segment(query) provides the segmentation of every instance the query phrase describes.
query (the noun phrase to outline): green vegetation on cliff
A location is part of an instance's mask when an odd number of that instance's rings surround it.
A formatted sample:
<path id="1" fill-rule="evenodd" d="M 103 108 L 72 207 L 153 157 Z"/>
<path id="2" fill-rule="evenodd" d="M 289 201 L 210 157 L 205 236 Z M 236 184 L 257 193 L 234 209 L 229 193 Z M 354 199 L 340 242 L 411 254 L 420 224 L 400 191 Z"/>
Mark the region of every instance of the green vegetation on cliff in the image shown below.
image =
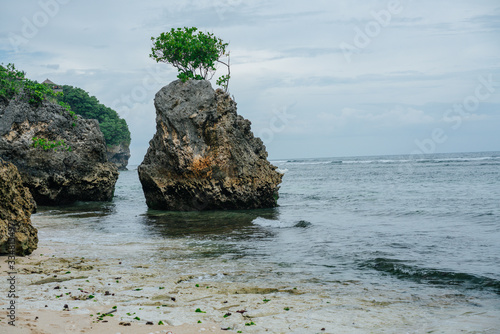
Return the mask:
<path id="1" fill-rule="evenodd" d="M 0 99 L 9 100 L 20 94 L 32 105 L 37 106 L 41 104 L 47 97 L 53 97 L 57 95 L 52 89 L 45 85 L 29 79 L 25 77 L 25 72 L 17 70 L 14 64 L 9 63 L 8 65 L 0 65 Z"/>
<path id="2" fill-rule="evenodd" d="M 97 119 L 107 145 L 112 146 L 122 144 L 129 145 L 131 138 L 127 123 L 124 119 L 120 118 L 116 111 L 99 103 L 95 97 L 90 95 L 82 89 L 69 86 L 63 86 L 63 93 L 57 93 L 53 91 L 50 85 L 45 85 L 29 79 L 25 77 L 25 72 L 17 70 L 13 64 L 4 65 L 0 65 L 0 102 L 9 100 L 19 95 L 33 106 L 40 106 L 44 100 L 48 99 L 64 107 L 74 119 L 76 122 L 76 113 L 87 119 Z M 76 126 L 74 122 L 71 125 Z"/>
<path id="3" fill-rule="evenodd" d="M 129 146 L 131 138 L 127 123 L 124 119 L 120 118 L 116 111 L 100 103 L 95 96 L 90 96 L 88 92 L 80 88 L 64 85 L 62 95 L 57 96 L 58 102 L 63 102 L 71 107 L 72 110 L 86 119 L 97 119 L 99 123 L 100 128 L 104 135 L 107 145 L 112 146 L 123 143 Z"/>
<path id="4" fill-rule="evenodd" d="M 51 150 L 55 151 L 59 150 L 72 151 L 72 148 L 66 144 L 64 140 L 52 141 L 48 140 L 45 138 L 32 137 L 32 142 L 33 140 L 32 146 L 36 148 L 39 147 L 45 151 Z"/>
<path id="5" fill-rule="evenodd" d="M 26 78 L 24 71 L 20 71 L 16 69 L 14 64 L 9 63 L 7 66 L 0 65 L 0 101 L 7 101 L 19 95 L 21 99 L 27 100 L 29 104 L 36 107 L 41 105 L 44 100 L 48 99 L 53 102 L 55 102 L 56 97 L 61 95 L 63 93 L 57 92 L 57 93 L 49 86 Z M 70 106 L 62 102 L 58 101 L 57 103 L 66 109 L 66 110 L 72 117 L 75 122 L 77 119 L 76 113 L 71 110 Z M 77 126 L 74 121 L 71 126 Z"/>

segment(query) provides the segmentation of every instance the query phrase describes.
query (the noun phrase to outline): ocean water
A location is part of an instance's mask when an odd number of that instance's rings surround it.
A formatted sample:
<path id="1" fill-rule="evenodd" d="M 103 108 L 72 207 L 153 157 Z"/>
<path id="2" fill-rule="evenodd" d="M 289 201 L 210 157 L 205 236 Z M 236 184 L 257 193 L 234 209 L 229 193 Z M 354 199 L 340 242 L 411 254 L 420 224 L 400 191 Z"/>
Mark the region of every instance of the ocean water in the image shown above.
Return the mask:
<path id="1" fill-rule="evenodd" d="M 284 283 L 313 289 L 326 298 L 343 298 L 344 303 L 328 309 L 311 310 L 304 316 L 306 320 L 353 314 L 360 300 L 384 303 L 399 301 L 403 306 L 366 315 L 381 332 L 398 310 L 406 314 L 407 322 L 398 322 L 398 328 L 388 332 L 452 332 L 500 333 L 500 152 L 437 154 L 422 156 L 384 156 L 283 160 L 273 162 L 284 174 L 280 191 L 279 208 L 244 211 L 168 212 L 148 210 L 135 167 L 120 173 L 114 200 L 109 203 L 80 203 L 60 208 L 42 207 L 32 218 L 38 227 L 40 239 L 66 246 L 69 252 L 88 257 L 104 254 L 108 257 L 127 258 L 128 263 L 152 263 L 161 267 L 183 266 L 186 274 L 193 273 L 201 262 L 209 263 L 216 269 L 219 265 L 244 271 L 230 279 L 259 285 Z M 224 281 L 224 276 L 212 276 L 199 279 Z"/>

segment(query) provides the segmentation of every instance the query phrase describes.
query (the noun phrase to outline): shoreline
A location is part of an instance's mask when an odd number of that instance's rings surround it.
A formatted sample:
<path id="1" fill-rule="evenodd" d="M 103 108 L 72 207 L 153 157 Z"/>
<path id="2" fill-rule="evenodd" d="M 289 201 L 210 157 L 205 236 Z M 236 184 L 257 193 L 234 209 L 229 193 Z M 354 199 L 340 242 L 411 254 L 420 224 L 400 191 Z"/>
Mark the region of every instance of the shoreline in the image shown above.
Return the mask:
<path id="1" fill-rule="evenodd" d="M 122 262 L 117 259 L 88 259 L 71 257 L 64 254 L 64 247 L 42 246 L 28 256 L 16 257 L 17 291 L 15 328 L 7 324 L 9 320 L 5 313 L 0 314 L 0 330 L 15 333 L 168 333 L 176 334 L 203 333 L 257 333 L 267 330 L 261 325 L 268 324 L 269 317 L 275 319 L 273 333 L 290 333 L 290 328 L 276 329 L 287 322 L 286 318 L 296 313 L 292 309 L 300 307 L 303 292 L 284 285 L 263 287 L 242 283 L 231 283 L 219 281 L 204 281 L 192 274 L 183 275 L 182 270 L 158 275 L 151 272 L 148 265 L 128 267 L 121 270 L 115 270 Z M 7 278 L 7 256 L 0 256 L 0 277 Z M 310 330 L 316 333 L 332 333 L 319 327 Z M 99 319 L 100 314 L 112 312 Z M 218 274 L 209 274 L 212 278 Z M 113 265 L 108 262 L 118 262 Z"/>
<path id="2" fill-rule="evenodd" d="M 123 333 L 166 333 L 177 334 L 204 333 L 227 333 L 211 322 L 178 325 L 174 326 L 166 324 L 149 324 L 147 320 L 141 321 L 122 316 L 114 316 L 119 313 L 110 302 L 97 303 L 95 298 L 79 300 L 79 296 L 74 297 L 74 291 L 80 291 L 84 296 L 87 291 L 81 291 L 76 286 L 81 284 L 82 280 L 88 281 L 93 275 L 78 275 L 62 274 L 70 260 L 63 257 L 56 257 L 54 247 L 42 247 L 36 249 L 32 254 L 22 257 L 16 257 L 16 288 L 20 290 L 17 294 L 16 314 L 15 327 L 8 324 L 9 319 L 3 311 L 0 315 L 0 331 L 16 334 L 30 333 L 34 334 L 71 333 Z M 1 255 L 0 260 L 0 275 L 3 279 L 7 277 L 8 268 L 7 261 L 8 255 Z M 23 289 L 26 285 L 39 286 L 42 293 L 37 296 L 23 294 Z M 39 298 L 43 295 L 51 294 L 52 290 L 58 300 Z M 88 285 L 87 290 L 98 291 L 98 285 Z M 90 266 L 81 266 L 79 272 L 91 271 Z M 54 259 L 59 260 L 59 265 L 53 263 L 45 266 L 44 262 L 54 262 Z M 99 313 L 105 313 L 116 311 L 99 319 Z M 34 305 L 28 305 L 32 301 L 39 302 Z M 71 307 L 72 302 L 81 305 Z M 72 270 L 76 270 L 74 264 Z"/>
<path id="3" fill-rule="evenodd" d="M 494 333 L 497 323 L 494 312 L 485 311 L 482 304 L 488 301 L 447 291 L 439 291 L 427 298 L 416 291 L 388 291 L 376 284 L 368 285 L 355 281 L 332 282 L 327 284 L 288 286 L 285 278 L 277 284 L 267 281 L 234 282 L 230 277 L 243 276 L 244 272 L 215 273 L 213 267 L 197 268 L 198 274 L 191 268 L 179 266 L 167 271 L 148 265 L 125 265 L 124 260 L 112 258 L 92 259 L 73 257 L 65 253 L 66 245 L 43 246 L 28 256 L 16 258 L 17 264 L 19 297 L 16 306 L 16 328 L 7 325 L 6 312 L 0 313 L 0 331 L 16 334 L 99 333 L 168 333 L 173 334 L 218 333 L 371 333 L 429 332 L 454 333 L 459 323 L 464 332 Z M 6 289 L 6 256 L 0 256 L 1 289 Z M 110 311 L 111 316 L 99 316 Z"/>
<path id="4" fill-rule="evenodd" d="M 286 270 L 277 263 L 235 257 L 231 258 L 215 256 L 197 243 L 191 244 L 189 240 L 166 239 L 149 243 L 119 243 L 117 239 L 102 245 L 100 233 L 80 243 L 78 237 L 85 234 L 85 229 L 71 229 L 72 236 L 68 239 L 66 234 L 55 239 L 52 233 L 68 223 L 65 219 L 37 214 L 31 217 L 41 236 L 38 249 L 28 256 L 16 258 L 18 297 L 16 301 L 16 328 L 7 325 L 5 302 L 0 313 L 0 332 L 44 334 L 71 333 L 166 333 L 177 334 L 208 333 L 360 333 L 423 333 L 427 332 L 456 333 L 458 328 L 465 333 L 495 333 L 498 326 L 498 297 L 482 293 L 469 294 L 459 290 L 399 281 L 389 277 L 379 280 L 360 278 L 328 281 L 311 273 Z M 2 301 L 7 300 L 7 256 L 0 256 L 0 290 L 4 291 Z M 111 316 L 99 316 L 112 311 Z"/>

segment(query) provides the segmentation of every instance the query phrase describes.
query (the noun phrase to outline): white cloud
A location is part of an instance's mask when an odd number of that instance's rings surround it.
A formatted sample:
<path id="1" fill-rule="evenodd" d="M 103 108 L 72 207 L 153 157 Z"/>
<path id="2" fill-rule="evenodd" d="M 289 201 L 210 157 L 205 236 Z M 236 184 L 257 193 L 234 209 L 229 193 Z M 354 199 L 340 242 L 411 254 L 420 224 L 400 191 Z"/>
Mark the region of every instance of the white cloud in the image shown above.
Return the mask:
<path id="1" fill-rule="evenodd" d="M 343 132 L 347 129 L 356 128 L 370 129 L 370 131 L 387 131 L 387 129 L 429 124 L 435 122 L 434 117 L 425 113 L 424 111 L 415 109 L 411 107 L 405 107 L 397 106 L 393 108 L 385 110 L 369 109 L 359 109 L 347 107 L 342 109 L 338 112 L 334 111 L 323 111 L 318 114 L 316 120 L 317 121 L 316 128 L 322 128 L 329 132 Z"/>
<path id="2" fill-rule="evenodd" d="M 13 34 L 23 37 L 23 30 L 43 9 L 40 3 L 52 3 L 59 0 L 3 1 L 0 24 L 0 63 L 13 62 L 30 77 L 41 81 L 48 77 L 56 82 L 81 87 L 97 97 L 103 103 L 116 106 L 116 110 L 129 122 L 132 132 L 134 150 L 133 161 L 140 161 L 154 132 L 152 99 L 159 88 L 175 79 L 176 71 L 165 64 L 157 64 L 148 57 L 151 45 L 150 37 L 177 26 L 195 26 L 214 33 L 230 43 L 232 70 L 230 92 L 235 95 L 240 113 L 251 120 L 256 133 L 268 127 L 273 109 L 291 105 L 296 118 L 289 122 L 282 132 L 276 134 L 270 152 L 288 151 L 287 142 L 279 139 L 295 135 L 307 144 L 308 138 L 339 133 L 364 136 L 397 133 L 402 126 L 407 132 L 432 128 L 444 110 L 435 110 L 426 104 L 439 103 L 450 106 L 473 94 L 479 76 L 492 74 L 496 81 L 500 81 L 500 43 L 500 6 L 493 0 L 472 3 L 468 1 L 400 1 L 403 11 L 392 16 L 389 23 L 347 62 L 340 47 L 343 42 L 353 44 L 357 29 L 363 30 L 374 18 L 373 13 L 387 10 L 389 1 L 338 1 L 314 0 L 306 2 L 297 0 L 283 1 L 201 0 L 171 1 L 160 0 L 126 1 L 68 1 L 44 24 L 16 50 L 9 39 Z M 462 127 L 463 135 L 476 139 L 479 147 L 485 142 L 500 141 L 497 132 L 467 134 L 467 127 Z M 485 125 L 493 120 L 485 118 L 480 107 L 469 120 Z M 496 91 L 485 102 L 500 104 L 500 95 Z M 306 153 L 324 156 L 321 145 Z M 396 145 L 383 151 L 397 153 L 401 146 Z M 453 141 L 448 141 L 451 150 L 460 150 L 452 147 Z"/>

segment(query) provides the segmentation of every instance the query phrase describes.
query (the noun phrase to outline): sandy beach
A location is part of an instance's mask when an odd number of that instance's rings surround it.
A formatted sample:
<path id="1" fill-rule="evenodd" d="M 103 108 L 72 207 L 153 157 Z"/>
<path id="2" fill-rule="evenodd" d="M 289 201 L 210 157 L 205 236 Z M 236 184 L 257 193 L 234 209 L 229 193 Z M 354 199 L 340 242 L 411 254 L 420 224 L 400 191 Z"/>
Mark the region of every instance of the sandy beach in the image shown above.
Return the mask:
<path id="1" fill-rule="evenodd" d="M 287 318 L 294 313 L 303 311 L 311 301 L 303 303 L 300 298 L 304 291 L 286 286 L 265 287 L 214 281 L 209 284 L 195 283 L 196 278 L 192 275 L 182 275 L 177 269 L 158 275 L 147 266 L 120 271 L 121 260 L 111 264 L 104 260 L 67 257 L 61 249 L 42 247 L 29 256 L 16 258 L 16 327 L 9 326 L 5 311 L 0 316 L 0 328 L 2 332 L 11 333 L 168 333 L 176 334 L 189 333 L 224 333 L 231 332 L 254 333 L 266 330 L 264 324 L 276 328 L 284 325 L 283 330 L 273 330 L 274 333 L 288 333 L 300 326 Z M 0 257 L 2 278 L 2 285 L 6 290 L 7 257 Z M 317 326 L 309 332 L 327 333 L 326 328 Z"/>
<path id="2" fill-rule="evenodd" d="M 147 333 L 167 333 L 178 334 L 201 333 L 227 333 L 218 325 L 209 321 L 197 321 L 191 325 L 170 325 L 168 321 L 164 322 L 146 320 L 151 318 L 139 319 L 132 310 L 136 310 L 144 314 L 148 313 L 142 311 L 153 306 L 139 304 L 126 310 L 118 307 L 122 299 L 114 288 L 104 291 L 101 278 L 97 278 L 98 284 L 90 284 L 95 272 L 100 273 L 100 269 L 93 270 L 97 263 L 82 265 L 86 262 L 82 259 L 70 259 L 62 257 L 56 257 L 52 248 L 39 248 L 29 256 L 16 258 L 16 268 L 18 281 L 16 285 L 18 292 L 15 327 L 7 324 L 10 320 L 3 311 L 0 317 L 0 331 L 4 333 Z M 1 256 L 0 261 L 1 278 L 6 279 L 8 270 L 7 265 L 7 256 Z M 72 275 L 68 270 L 72 270 L 78 275 Z M 161 305 L 159 301 L 151 304 Z M 130 278 L 122 277 L 126 281 Z"/>
<path id="3" fill-rule="evenodd" d="M 356 281 L 331 283 L 328 287 L 321 284 L 316 287 L 291 286 L 284 280 L 279 284 L 260 285 L 238 282 L 234 278 L 244 272 L 216 273 L 209 263 L 186 274 L 186 268 L 177 267 L 167 271 L 159 271 L 151 265 L 127 265 L 125 260 L 109 258 L 93 259 L 71 257 L 64 253 L 68 246 L 55 245 L 43 246 L 30 255 L 17 258 L 16 305 L 16 327 L 9 326 L 5 311 L 0 314 L 0 333 L 33 333 L 46 334 L 69 333 L 167 333 L 177 334 L 208 333 L 397 333 L 404 328 L 411 328 L 411 333 L 422 333 L 436 330 L 440 333 L 453 333 L 456 326 L 462 324 L 466 332 L 494 333 L 495 315 L 482 312 L 474 303 L 482 302 L 463 295 L 451 294 L 437 294 L 427 299 L 400 291 L 399 297 L 375 286 L 365 286 Z M 2 291 L 8 290 L 6 257 L 1 257 Z"/>
<path id="4" fill-rule="evenodd" d="M 69 312 L 55 311 L 37 310 L 35 311 L 20 311 L 18 321 L 16 327 L 9 326 L 3 323 L 0 326 L 2 333 L 22 334 L 27 333 L 33 334 L 66 333 L 120 333 L 124 334 L 129 333 L 151 333 L 180 334 L 203 333 L 228 333 L 217 328 L 216 324 L 205 324 L 173 326 L 147 325 L 136 323 L 124 327 L 123 322 L 118 319 L 110 319 L 105 322 L 96 322 L 83 315 L 76 315 Z"/>

